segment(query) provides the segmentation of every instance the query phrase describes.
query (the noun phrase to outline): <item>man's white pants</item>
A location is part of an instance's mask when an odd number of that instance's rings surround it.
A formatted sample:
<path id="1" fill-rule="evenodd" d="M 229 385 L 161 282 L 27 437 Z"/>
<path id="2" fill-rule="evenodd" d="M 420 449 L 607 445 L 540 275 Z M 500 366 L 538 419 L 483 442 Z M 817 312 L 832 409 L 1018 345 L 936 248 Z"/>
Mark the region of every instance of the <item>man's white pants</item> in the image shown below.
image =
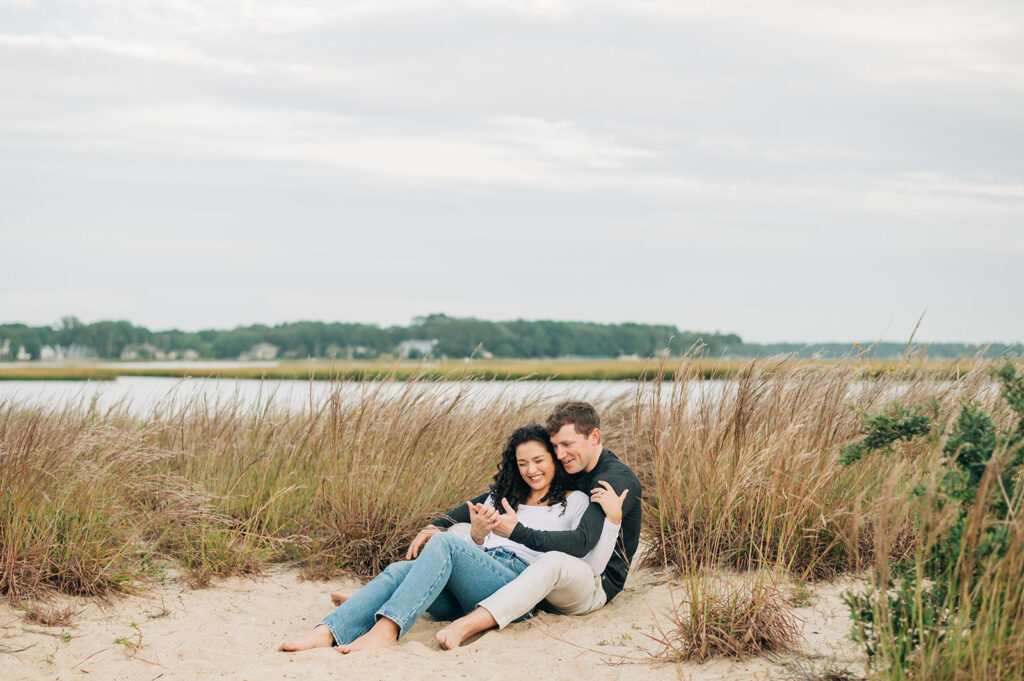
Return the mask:
<path id="1" fill-rule="evenodd" d="M 531 610 L 545 598 L 555 611 L 563 614 L 582 615 L 601 608 L 607 599 L 599 576 L 594 574 L 590 566 L 581 559 L 559 552 L 546 552 L 524 570 L 518 577 L 483 601 L 478 605 L 489 611 L 501 629 Z"/>

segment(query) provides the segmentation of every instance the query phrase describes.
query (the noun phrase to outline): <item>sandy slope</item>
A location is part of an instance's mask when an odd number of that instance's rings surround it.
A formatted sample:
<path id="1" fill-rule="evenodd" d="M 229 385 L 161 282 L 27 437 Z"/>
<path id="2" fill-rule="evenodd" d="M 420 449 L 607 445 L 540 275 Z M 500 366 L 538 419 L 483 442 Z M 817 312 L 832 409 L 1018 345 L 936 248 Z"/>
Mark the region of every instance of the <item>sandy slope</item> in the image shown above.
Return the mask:
<path id="1" fill-rule="evenodd" d="M 663 679 L 756 679 L 793 677 L 791 654 L 778 659 L 717 660 L 703 664 L 652 664 L 645 661 L 627 669 L 616 664 L 622 654 L 641 660 L 658 647 L 646 636 L 672 602 L 664 578 L 651 571 L 634 571 L 625 591 L 603 610 L 582 618 L 544 614 L 500 632 L 490 632 L 455 651 L 442 651 L 432 637 L 442 625 L 426 617 L 394 648 L 343 656 L 327 648 L 289 655 L 274 650 L 281 641 L 312 626 L 331 609 L 327 593 L 332 589 L 358 587 L 355 581 L 328 584 L 300 581 L 296 570 L 275 567 L 262 578 L 225 580 L 198 592 L 171 581 L 104 607 L 95 601 L 76 599 L 80 612 L 69 627 L 44 627 L 26 622 L 22 611 L 0 604 L 0 652 L 1 681 L 51 679 L 164 681 L 225 678 L 258 681 L 284 679 L 489 679 L 529 679 L 534 671 L 552 671 L 562 678 L 615 679 L 642 675 L 648 681 Z M 813 606 L 796 610 L 802 619 L 804 664 L 827 664 L 862 672 L 863 658 L 847 637 L 850 621 L 838 595 L 850 582 L 816 586 Z M 134 649 L 114 641 L 119 638 L 142 643 Z"/>

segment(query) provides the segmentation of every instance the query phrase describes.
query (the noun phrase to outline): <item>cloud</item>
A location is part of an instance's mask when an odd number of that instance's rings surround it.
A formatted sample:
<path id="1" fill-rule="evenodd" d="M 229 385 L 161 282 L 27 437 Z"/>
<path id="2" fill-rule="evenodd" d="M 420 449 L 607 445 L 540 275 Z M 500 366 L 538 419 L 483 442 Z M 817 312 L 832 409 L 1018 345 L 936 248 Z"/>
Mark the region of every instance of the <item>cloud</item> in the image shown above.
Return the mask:
<path id="1" fill-rule="evenodd" d="M 57 52 L 67 52 L 88 51 L 127 59 L 159 61 L 205 69 L 214 69 L 233 74 L 249 74 L 256 73 L 256 69 L 240 61 L 216 59 L 195 50 L 189 50 L 178 47 L 163 47 L 146 43 L 130 42 L 92 35 L 81 35 L 65 38 L 49 34 L 35 35 L 0 35 L 0 47 L 5 47 L 26 50 L 41 50 Z"/>
<path id="2" fill-rule="evenodd" d="M 630 316 L 776 338 L 808 321 L 781 298 L 799 296 L 801 281 L 837 303 L 835 334 L 844 315 L 860 328 L 871 325 L 874 304 L 896 290 L 963 301 L 942 267 L 973 274 L 957 286 L 979 298 L 1024 285 L 1004 259 L 1021 255 L 1024 137 L 1018 113 L 1024 109 L 1024 9 L 1005 3 L 874 2 L 846 5 L 799 1 L 706 3 L 543 0 L 399 0 L 291 3 L 278 0 L 149 1 L 0 4 L 0 74 L 6 89 L 0 113 L 0 230 L 25 255 L 7 266 L 4 281 L 37 280 L 49 257 L 61 263 L 61 285 L 96 293 L 96 311 L 117 298 L 117 285 L 78 260 L 102 260 L 104 272 L 145 279 L 147 290 L 170 291 L 172 272 L 149 263 L 148 243 L 169 253 L 179 270 L 206 271 L 201 283 L 222 304 L 237 288 L 216 282 L 254 278 L 258 263 L 274 262 L 283 276 L 252 285 L 281 312 L 298 296 L 328 305 L 334 285 L 352 293 L 345 310 L 379 310 L 390 319 L 418 313 L 432 299 L 460 314 L 557 315 L 548 290 L 586 299 L 587 288 L 563 256 L 572 253 L 609 278 L 596 285 L 601 298 L 585 314 Z M 312 274 L 302 261 L 310 252 L 344 254 L 351 263 L 335 276 Z M 496 277 L 489 247 L 504 265 L 526 259 L 544 276 Z M 48 304 L 4 308 L 54 318 L 69 312 L 54 292 Z M 722 305 L 699 306 L 682 294 L 710 282 Z M 380 282 L 367 254 L 387 254 L 396 283 Z M 853 292 L 822 280 L 871 280 Z M 124 302 L 133 311 L 147 308 L 142 297 Z M 698 308 L 705 321 L 677 319 Z M 741 327 L 747 313 L 760 329 Z"/>

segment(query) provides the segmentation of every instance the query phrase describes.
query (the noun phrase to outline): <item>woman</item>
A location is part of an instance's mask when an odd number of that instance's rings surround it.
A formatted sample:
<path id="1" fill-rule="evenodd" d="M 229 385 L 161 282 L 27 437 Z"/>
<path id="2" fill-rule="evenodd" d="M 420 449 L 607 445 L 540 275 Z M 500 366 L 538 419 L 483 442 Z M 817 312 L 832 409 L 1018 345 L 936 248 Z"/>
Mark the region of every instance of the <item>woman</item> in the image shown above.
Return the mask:
<path id="1" fill-rule="evenodd" d="M 446 532 L 433 535 L 414 561 L 395 562 L 348 599 L 336 598 L 342 603 L 312 631 L 279 647 L 282 651 L 296 651 L 316 647 L 337 646 L 341 653 L 384 647 L 397 641 L 425 611 L 440 620 L 451 620 L 473 610 L 478 603 L 512 580 L 541 554 L 523 545 L 490 533 L 500 518 L 499 504 L 505 500 L 517 513 L 520 522 L 529 527 L 545 530 L 574 530 L 590 501 L 585 493 L 572 490 L 572 481 L 557 461 L 547 432 L 537 423 L 514 430 L 506 446 L 488 498 L 482 505 L 469 504 L 470 534 L 465 539 Z M 608 522 L 594 550 L 585 558 L 597 574 L 602 572 L 616 541 L 619 527 Z M 607 514 L 622 503 L 615 494 L 609 494 L 601 502 Z"/>

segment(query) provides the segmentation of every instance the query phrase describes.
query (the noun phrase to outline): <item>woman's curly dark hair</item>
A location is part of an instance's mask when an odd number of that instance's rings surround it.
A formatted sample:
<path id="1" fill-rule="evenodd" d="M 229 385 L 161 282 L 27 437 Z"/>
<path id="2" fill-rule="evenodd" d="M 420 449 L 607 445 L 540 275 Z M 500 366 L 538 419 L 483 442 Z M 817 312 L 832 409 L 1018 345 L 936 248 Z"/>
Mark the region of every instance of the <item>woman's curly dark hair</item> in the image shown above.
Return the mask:
<path id="1" fill-rule="evenodd" d="M 542 444 L 548 451 L 555 463 L 555 472 L 547 494 L 540 500 L 548 505 L 562 504 L 564 509 L 566 498 L 575 487 L 571 478 L 566 472 L 555 456 L 554 447 L 545 428 L 539 424 L 530 424 L 518 428 L 512 433 L 503 452 L 490 491 L 492 502 L 497 509 L 502 510 L 501 499 L 505 498 L 514 510 L 529 498 L 530 488 L 519 472 L 516 453 L 517 447 L 523 443 L 535 441 Z"/>

